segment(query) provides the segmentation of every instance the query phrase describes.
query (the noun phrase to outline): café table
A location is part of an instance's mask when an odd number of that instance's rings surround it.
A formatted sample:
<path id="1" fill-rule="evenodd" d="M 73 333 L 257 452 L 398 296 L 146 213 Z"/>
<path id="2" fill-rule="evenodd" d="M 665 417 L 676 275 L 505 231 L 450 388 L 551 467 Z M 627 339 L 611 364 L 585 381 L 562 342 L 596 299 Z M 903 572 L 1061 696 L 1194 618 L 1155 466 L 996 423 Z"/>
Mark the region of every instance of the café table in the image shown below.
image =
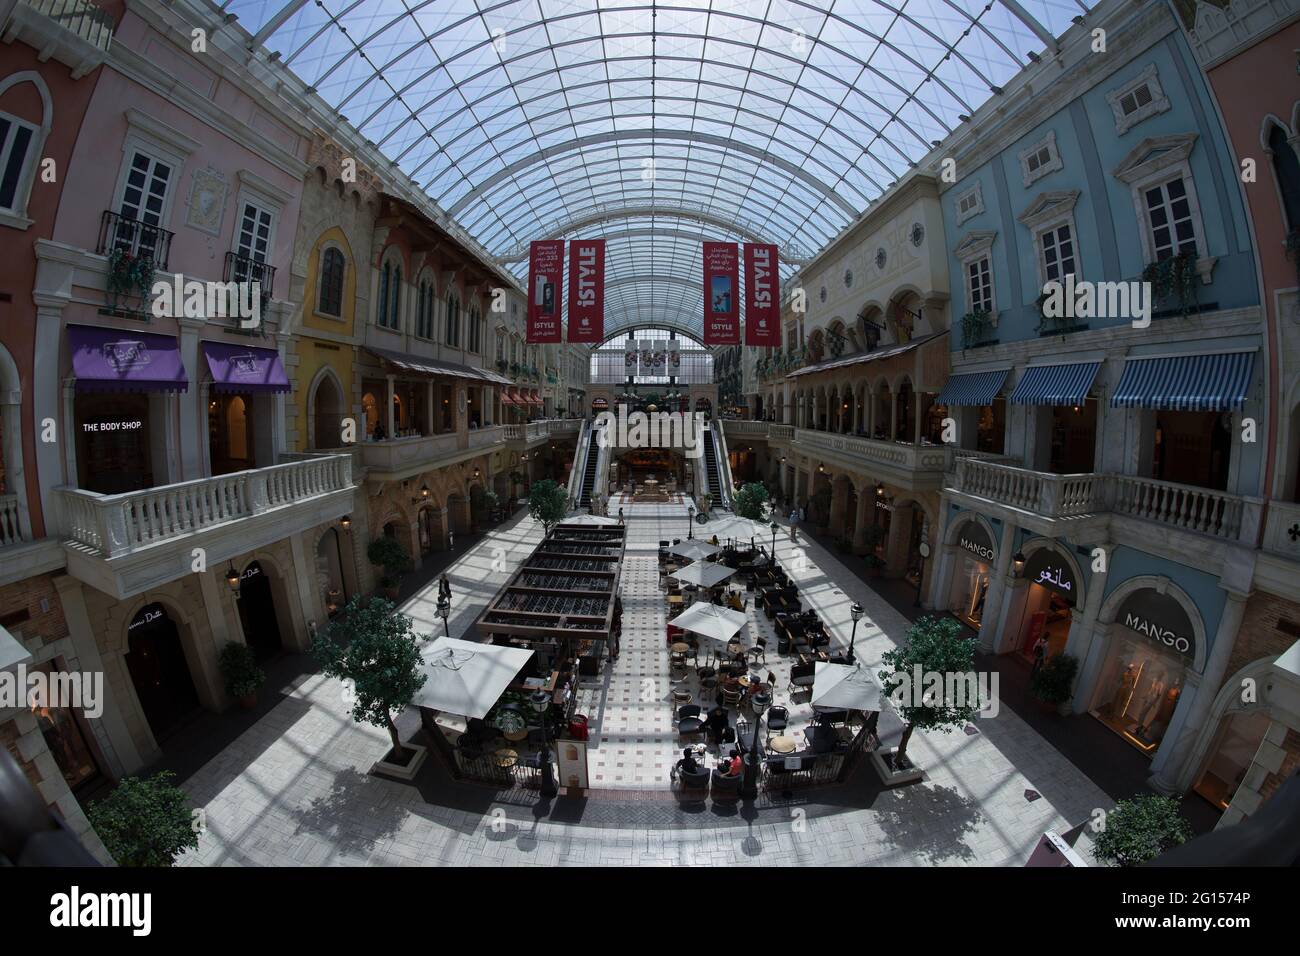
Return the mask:
<path id="1" fill-rule="evenodd" d="M 783 735 L 774 737 L 767 741 L 766 748 L 770 751 L 777 754 L 792 754 L 797 748 L 797 741 L 791 736 Z"/>
<path id="2" fill-rule="evenodd" d="M 495 751 L 494 757 L 496 765 L 500 768 L 505 769 L 509 769 L 515 766 L 518 760 L 518 755 L 515 750 L 507 748 L 502 748 Z"/>
<path id="3" fill-rule="evenodd" d="M 671 645 L 670 650 L 675 653 L 686 654 L 690 651 L 690 646 L 683 642 L 676 642 Z"/>

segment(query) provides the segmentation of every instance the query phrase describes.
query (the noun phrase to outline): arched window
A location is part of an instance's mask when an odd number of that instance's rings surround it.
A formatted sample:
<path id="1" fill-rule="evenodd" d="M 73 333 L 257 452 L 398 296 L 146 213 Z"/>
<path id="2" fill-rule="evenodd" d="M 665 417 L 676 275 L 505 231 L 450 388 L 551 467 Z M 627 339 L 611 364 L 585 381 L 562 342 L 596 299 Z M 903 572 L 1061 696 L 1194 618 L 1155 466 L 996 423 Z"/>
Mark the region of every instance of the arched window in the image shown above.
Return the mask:
<path id="1" fill-rule="evenodd" d="M 434 334 L 433 310 L 434 306 L 434 292 L 431 282 L 424 280 L 420 282 L 418 290 L 416 336 L 431 339 Z"/>
<path id="2" fill-rule="evenodd" d="M 399 329 L 401 325 L 400 316 L 402 270 L 400 265 L 394 265 L 393 270 L 393 276 L 391 284 L 391 302 L 388 317 L 390 328 Z"/>
<path id="3" fill-rule="evenodd" d="M 321 260 L 321 271 L 317 302 L 317 311 L 330 316 L 341 316 L 345 261 L 342 252 L 338 248 L 330 247 L 324 250 Z"/>
<path id="4" fill-rule="evenodd" d="M 449 292 L 447 302 L 446 329 L 446 345 L 458 349 L 460 340 L 460 314 L 461 304 L 458 295 L 454 292 Z"/>
<path id="5" fill-rule="evenodd" d="M 379 291 L 378 296 L 376 322 L 379 326 L 388 326 L 387 314 L 389 298 L 389 289 L 391 281 L 391 266 L 386 261 L 382 266 L 380 272 Z"/>
<path id="6" fill-rule="evenodd" d="M 1285 130 L 1275 123 L 1272 127 L 1269 137 L 1269 147 L 1272 154 L 1272 163 L 1282 200 L 1288 231 L 1300 230 L 1300 164 L 1295 151 L 1288 142 Z"/>

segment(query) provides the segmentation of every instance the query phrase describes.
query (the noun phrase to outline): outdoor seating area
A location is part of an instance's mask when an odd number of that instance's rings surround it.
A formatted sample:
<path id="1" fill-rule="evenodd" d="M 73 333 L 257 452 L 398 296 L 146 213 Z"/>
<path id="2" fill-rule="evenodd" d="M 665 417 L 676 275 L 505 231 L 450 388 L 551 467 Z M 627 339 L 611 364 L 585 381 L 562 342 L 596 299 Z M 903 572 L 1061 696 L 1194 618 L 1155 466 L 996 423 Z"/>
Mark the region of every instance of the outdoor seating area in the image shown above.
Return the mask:
<path id="1" fill-rule="evenodd" d="M 743 758 L 754 749 L 759 786 L 781 789 L 836 781 L 859 733 L 872 738 L 880 702 L 878 694 L 868 700 L 875 709 L 824 708 L 815 701 L 819 668 L 848 663 L 845 654 L 830 655 L 831 635 L 814 610 L 803 611 L 796 585 L 764 549 L 690 538 L 658 542 L 659 583 L 665 599 L 666 631 L 677 743 L 685 748 L 672 776 L 678 788 L 688 793 L 703 790 L 707 772 L 708 790 L 714 799 L 734 799 L 739 793 Z M 776 649 L 769 668 L 768 649 Z"/>

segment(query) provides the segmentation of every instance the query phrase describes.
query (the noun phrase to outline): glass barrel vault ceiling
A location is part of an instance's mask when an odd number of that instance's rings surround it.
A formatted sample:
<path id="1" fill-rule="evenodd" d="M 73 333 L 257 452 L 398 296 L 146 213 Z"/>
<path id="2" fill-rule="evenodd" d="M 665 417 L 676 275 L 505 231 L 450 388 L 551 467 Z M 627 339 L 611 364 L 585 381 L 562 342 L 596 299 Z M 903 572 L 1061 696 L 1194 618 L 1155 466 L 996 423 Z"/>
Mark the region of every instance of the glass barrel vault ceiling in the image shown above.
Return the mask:
<path id="1" fill-rule="evenodd" d="M 607 333 L 654 323 L 702 334 L 701 243 L 705 239 L 774 241 L 793 260 L 815 253 L 945 136 L 1094 4 L 1091 0 L 687 0 L 648 5 L 595 0 L 225 0 L 221 7 L 347 118 L 493 254 L 523 279 L 530 239 L 607 237 Z"/>

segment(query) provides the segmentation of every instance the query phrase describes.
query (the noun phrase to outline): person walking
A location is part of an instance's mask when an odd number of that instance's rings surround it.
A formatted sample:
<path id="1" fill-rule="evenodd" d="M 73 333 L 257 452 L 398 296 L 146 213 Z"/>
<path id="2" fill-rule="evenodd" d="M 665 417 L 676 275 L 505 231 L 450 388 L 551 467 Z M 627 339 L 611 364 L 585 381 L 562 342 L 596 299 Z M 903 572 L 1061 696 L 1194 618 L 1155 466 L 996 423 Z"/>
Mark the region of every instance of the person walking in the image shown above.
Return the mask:
<path id="1" fill-rule="evenodd" d="M 449 580 L 447 575 L 444 571 L 439 580 L 438 589 L 438 594 L 439 600 L 444 599 L 450 602 L 452 594 Z"/>

